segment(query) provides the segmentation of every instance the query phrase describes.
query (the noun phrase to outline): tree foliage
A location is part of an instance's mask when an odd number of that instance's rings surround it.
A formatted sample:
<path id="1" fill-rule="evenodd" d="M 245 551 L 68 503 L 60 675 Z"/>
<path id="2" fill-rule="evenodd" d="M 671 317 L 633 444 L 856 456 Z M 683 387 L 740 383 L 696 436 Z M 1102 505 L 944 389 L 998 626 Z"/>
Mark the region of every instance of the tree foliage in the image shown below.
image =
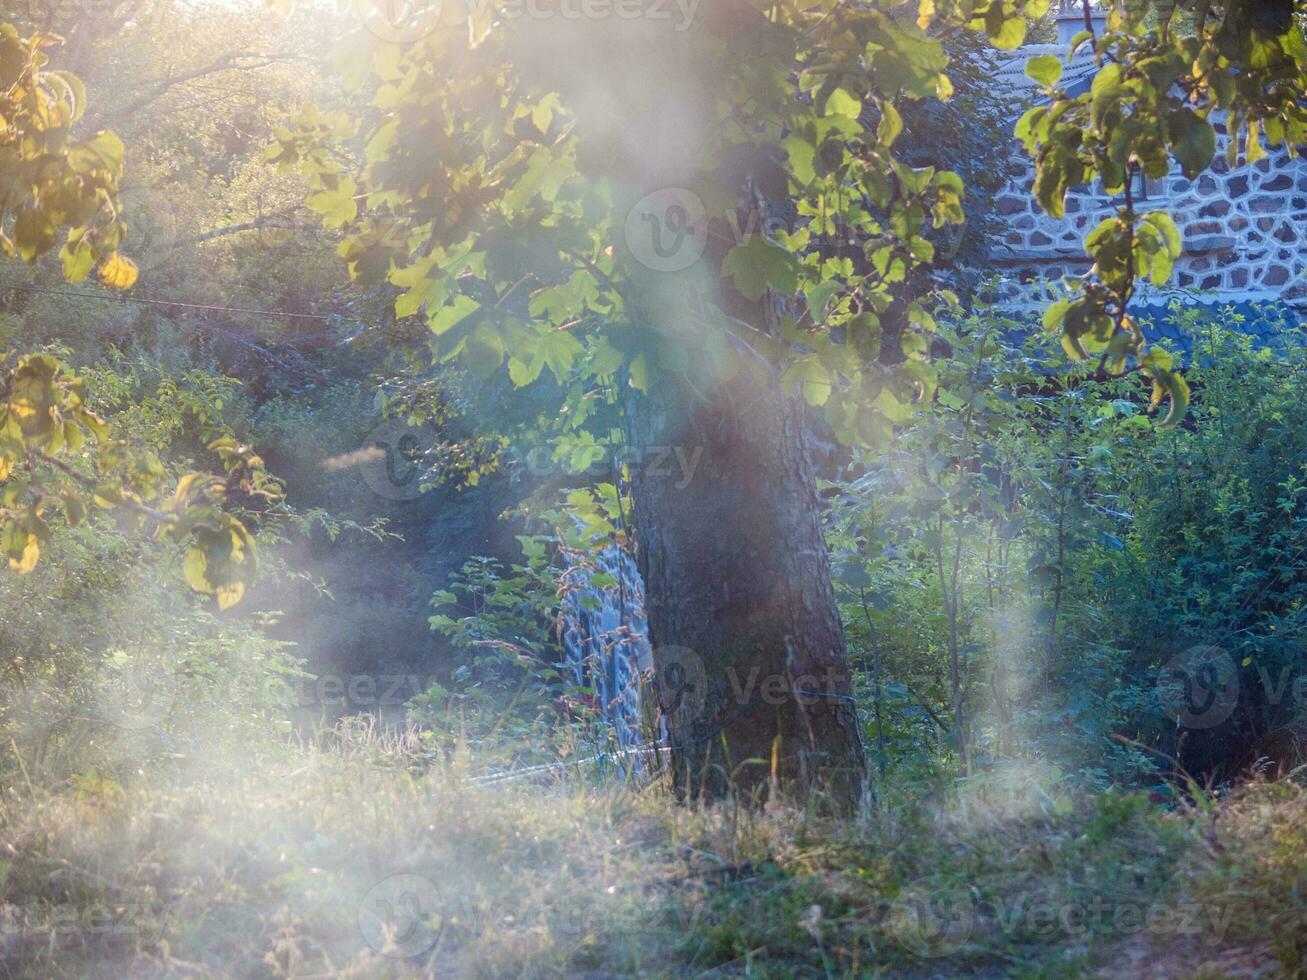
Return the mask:
<path id="1" fill-rule="evenodd" d="M 1125 192 L 1124 205 L 1087 234 L 1084 245 L 1094 268 L 1077 295 L 1054 303 L 1045 314 L 1045 326 L 1061 331 L 1067 351 L 1076 358 L 1097 357 L 1101 368 L 1118 374 L 1132 357 L 1154 381 L 1154 404 L 1171 397 L 1170 423 L 1184 415 L 1189 389 L 1166 352 L 1147 349 L 1144 335 L 1129 310 L 1139 280 L 1165 285 L 1181 249 L 1180 233 L 1165 211 L 1136 212 L 1128 178 L 1136 169 L 1155 179 L 1167 175 L 1173 158 L 1190 180 L 1209 167 L 1215 154 L 1218 128 L 1229 136 L 1227 151 L 1231 167 L 1241 158 L 1252 164 L 1266 154 L 1262 144 L 1297 146 L 1307 137 L 1307 111 L 1303 105 L 1307 52 L 1302 33 L 1288 18 L 1259 17 L 1252 13 L 1257 6 L 1230 1 L 1219 5 L 1203 3 L 1192 16 L 1181 4 L 1117 3 L 1110 8 L 1106 31 L 1097 37 L 1091 27 L 1075 37 L 1071 46 L 1090 45 L 1099 66 L 1089 91 L 1072 97 L 1058 87 L 1062 66 L 1049 55 L 1033 60 L 1027 72 L 1045 88 L 1049 100 L 1026 111 L 1015 131 L 1036 161 L 1034 196 L 1049 214 L 1061 218 L 1066 190 L 1072 186 L 1098 177 L 1110 194 Z"/>
<path id="2" fill-rule="evenodd" d="M 115 511 L 166 539 L 190 543 L 184 566 L 187 580 L 195 589 L 214 594 L 223 609 L 240 600 L 258 565 L 253 538 L 240 519 L 221 505 L 233 491 L 267 501 L 279 492 L 263 471 L 262 460 L 247 446 L 225 436 L 210 443 L 226 469 L 225 477 L 188 472 L 168 495 L 164 469 L 155 454 L 133 448 L 90 409 L 84 384 L 54 355 L 39 353 L 20 356 L 8 374 L 0 407 L 0 476 L 4 481 L 0 513 L 0 543 L 13 571 L 31 572 L 51 534 L 47 516 L 58 510 L 70 525 L 80 524 L 92 507 Z M 137 277 L 136 265 L 118 251 L 127 234 L 118 199 L 118 183 L 123 167 L 123 144 L 112 131 L 102 130 L 86 140 L 73 139 L 70 131 L 85 109 L 86 93 L 80 81 L 70 73 L 46 70 L 47 52 L 59 39 L 38 34 L 24 40 L 12 25 L 0 24 L 0 71 L 7 87 L 0 108 L 5 123 L 0 154 L 4 193 L 0 201 L 0 248 L 31 263 L 59 244 L 65 278 L 77 283 L 97 268 L 100 280 L 111 289 L 130 289 Z"/>
<path id="3" fill-rule="evenodd" d="M 307 201 L 328 226 L 348 230 L 340 251 L 357 280 L 398 286 L 397 315 L 424 317 L 433 353 L 488 376 L 506 361 L 514 384 L 530 384 L 546 365 L 559 381 L 574 379 L 573 395 L 620 375 L 638 388 L 663 368 L 704 378 L 765 365 L 824 415 L 848 443 L 876 442 L 935 390 L 935 372 L 919 334 L 933 331 L 940 295 L 914 295 L 906 281 L 937 257 L 930 231 L 962 220 L 963 181 L 954 173 L 902 162 L 903 106 L 952 94 L 945 40 L 959 31 L 980 32 L 1000 50 L 1018 47 L 1046 0 L 799 5 L 763 0 L 722 5 L 680 32 L 651 21 L 627 28 L 594 21 L 565 26 L 431 8 L 403 38 L 345 47 L 341 71 L 372 103 L 361 117 L 309 111 L 280 132 L 269 158 L 305 173 L 314 190 Z M 1068 187 L 1095 175 L 1119 189 L 1133 166 L 1160 175 L 1174 156 L 1190 175 L 1209 165 L 1217 113 L 1230 133 L 1244 132 L 1249 160 L 1261 152 L 1261 140 L 1301 142 L 1305 48 L 1296 27 L 1242 16 L 1239 4 L 1203 4 L 1201 16 L 1134 0 L 1112 5 L 1106 33 L 1081 37 L 1102 63 L 1090 94 L 1068 98 L 1056 87 L 1061 67 L 1042 57 L 1030 69 L 1049 97 L 1022 118 L 1016 133 L 1036 157 L 1035 198 L 1056 216 Z M 1139 277 L 1164 284 L 1181 243 L 1164 212 L 1139 215 L 1128 203 L 1085 238 L 1094 269 L 1044 319 L 1073 357 L 1096 356 L 1101 372 L 1141 371 L 1154 382 L 1154 404 L 1170 397 L 1169 423 L 1184 414 L 1188 388 L 1168 353 L 1149 348 L 1128 309 Z M 640 197 L 671 182 L 701 209 L 711 236 L 734 238 L 719 270 L 745 300 L 773 294 L 786 305 L 777 325 L 742 322 L 702 266 L 650 274 L 633 252 L 630 219 Z M 790 209 L 778 220 L 740 231 L 742 189 Z M 643 157 L 670 119 L 685 123 L 693 149 L 674 142 L 657 165 Z M 664 206 L 634 217 L 669 235 L 686 209 Z M 689 292 L 707 300 L 692 316 L 667 298 Z M 648 84 L 669 65 L 678 66 L 675 86 Z M 605 99 L 592 98 L 598 79 L 613 84 Z M 640 146 L 626 145 L 621 133 L 641 133 Z M 340 146 L 363 150 L 357 165 Z"/>

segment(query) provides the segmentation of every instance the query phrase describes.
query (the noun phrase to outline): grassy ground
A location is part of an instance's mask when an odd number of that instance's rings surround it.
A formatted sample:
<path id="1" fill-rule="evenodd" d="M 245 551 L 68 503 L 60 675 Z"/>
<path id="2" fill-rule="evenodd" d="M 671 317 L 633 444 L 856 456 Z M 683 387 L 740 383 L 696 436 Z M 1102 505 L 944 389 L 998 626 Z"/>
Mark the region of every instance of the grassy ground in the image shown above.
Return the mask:
<path id="1" fill-rule="evenodd" d="M 877 812 L 859 824 L 831 825 L 798 811 L 744 812 L 725 807 L 697 813 L 672 804 L 659 784 L 636 790 L 569 782 L 478 785 L 457 762 L 426 769 L 403 740 L 367 736 L 255 758 L 179 762 L 126 785 L 87 776 L 52 793 L 20 783 L 5 790 L 0 816 L 0 976 L 27 977 L 730 976 L 1292 976 L 1302 974 L 1307 940 L 1307 793 L 1291 782 L 1251 785 L 1231 799 L 1169 812 L 1137 795 L 1055 796 L 1042 789 L 1038 772 L 1015 770 L 956 787 L 884 788 Z"/>

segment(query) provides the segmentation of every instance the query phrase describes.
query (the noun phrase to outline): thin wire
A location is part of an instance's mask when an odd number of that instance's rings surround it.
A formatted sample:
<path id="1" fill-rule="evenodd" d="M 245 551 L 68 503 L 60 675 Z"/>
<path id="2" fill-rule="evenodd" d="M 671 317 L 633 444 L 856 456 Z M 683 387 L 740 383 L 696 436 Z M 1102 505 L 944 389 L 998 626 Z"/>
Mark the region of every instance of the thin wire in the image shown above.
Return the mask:
<path id="1" fill-rule="evenodd" d="M 31 293 L 63 296 L 78 299 L 96 301 L 104 300 L 148 305 L 183 308 L 200 311 L 244 314 L 297 319 L 305 319 L 326 322 L 328 318 L 323 315 L 243 308 L 237 308 L 152 299 L 148 298 L 111 295 L 94 295 L 64 290 L 45 289 L 38 287 L 15 285 L 7 285 L 0 288 Z"/>
<path id="2" fill-rule="evenodd" d="M 485 785 L 511 781 L 536 775 L 560 771 L 591 763 L 603 764 L 608 759 L 614 760 L 644 753 L 659 755 L 693 749 L 716 737 L 730 725 L 744 717 L 745 711 L 760 702 L 755 698 L 742 704 L 706 734 L 676 745 L 652 745 L 638 746 L 614 752 L 602 752 L 596 755 L 549 764 L 542 764 L 515 770 L 502 770 L 470 777 L 472 782 Z M 856 696 L 839 693 L 805 690 L 799 689 L 794 692 L 801 696 L 839 700 L 857 703 Z M 427 757 L 435 757 L 439 753 L 429 753 Z"/>

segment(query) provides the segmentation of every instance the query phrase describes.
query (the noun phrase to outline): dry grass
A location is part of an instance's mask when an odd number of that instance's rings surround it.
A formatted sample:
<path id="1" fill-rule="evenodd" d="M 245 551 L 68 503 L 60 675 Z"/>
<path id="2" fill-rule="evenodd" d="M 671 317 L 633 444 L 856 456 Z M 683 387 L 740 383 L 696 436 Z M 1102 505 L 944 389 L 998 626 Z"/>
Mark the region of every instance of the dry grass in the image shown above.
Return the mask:
<path id="1" fill-rule="evenodd" d="M 1135 795 L 1056 796 L 1040 786 L 1040 774 L 1020 771 L 926 796 L 884 794 L 879 814 L 860 824 L 830 825 L 800 811 L 689 810 L 674 805 L 657 783 L 638 790 L 584 780 L 479 785 L 459 758 L 431 768 L 413 739 L 346 730 L 323 745 L 280 749 L 258 757 L 215 759 L 123 785 L 90 776 L 51 792 L 10 786 L 0 807 L 0 927 L 3 975 L 20 977 L 601 976 L 756 975 L 1081 976 L 1118 964 L 1130 975 L 1297 975 L 1307 926 L 1302 896 L 1307 877 L 1307 793 L 1289 782 L 1251 786 L 1232 801 L 1168 814 Z"/>

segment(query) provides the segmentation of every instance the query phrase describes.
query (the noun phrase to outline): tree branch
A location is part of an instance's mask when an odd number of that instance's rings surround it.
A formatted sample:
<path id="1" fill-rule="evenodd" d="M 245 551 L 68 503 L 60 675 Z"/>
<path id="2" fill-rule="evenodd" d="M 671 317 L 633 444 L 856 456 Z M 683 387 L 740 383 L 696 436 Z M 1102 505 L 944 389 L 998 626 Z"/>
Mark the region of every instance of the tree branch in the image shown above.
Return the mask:
<path id="1" fill-rule="evenodd" d="M 135 114 L 175 88 L 204 77 L 228 71 L 252 71 L 271 66 L 276 63 L 297 59 L 302 56 L 291 54 L 255 54 L 229 53 L 205 65 L 164 79 L 154 85 L 147 93 L 126 105 L 117 107 L 100 116 L 95 117 L 93 125 L 99 129 L 106 122 L 122 116 Z"/>
<path id="2" fill-rule="evenodd" d="M 312 231 L 321 230 L 314 226 L 306 226 L 281 223 L 302 208 L 299 204 L 251 221 L 220 227 L 173 243 L 173 248 L 200 244 L 223 236 L 264 228 L 273 228 L 296 231 Z"/>

